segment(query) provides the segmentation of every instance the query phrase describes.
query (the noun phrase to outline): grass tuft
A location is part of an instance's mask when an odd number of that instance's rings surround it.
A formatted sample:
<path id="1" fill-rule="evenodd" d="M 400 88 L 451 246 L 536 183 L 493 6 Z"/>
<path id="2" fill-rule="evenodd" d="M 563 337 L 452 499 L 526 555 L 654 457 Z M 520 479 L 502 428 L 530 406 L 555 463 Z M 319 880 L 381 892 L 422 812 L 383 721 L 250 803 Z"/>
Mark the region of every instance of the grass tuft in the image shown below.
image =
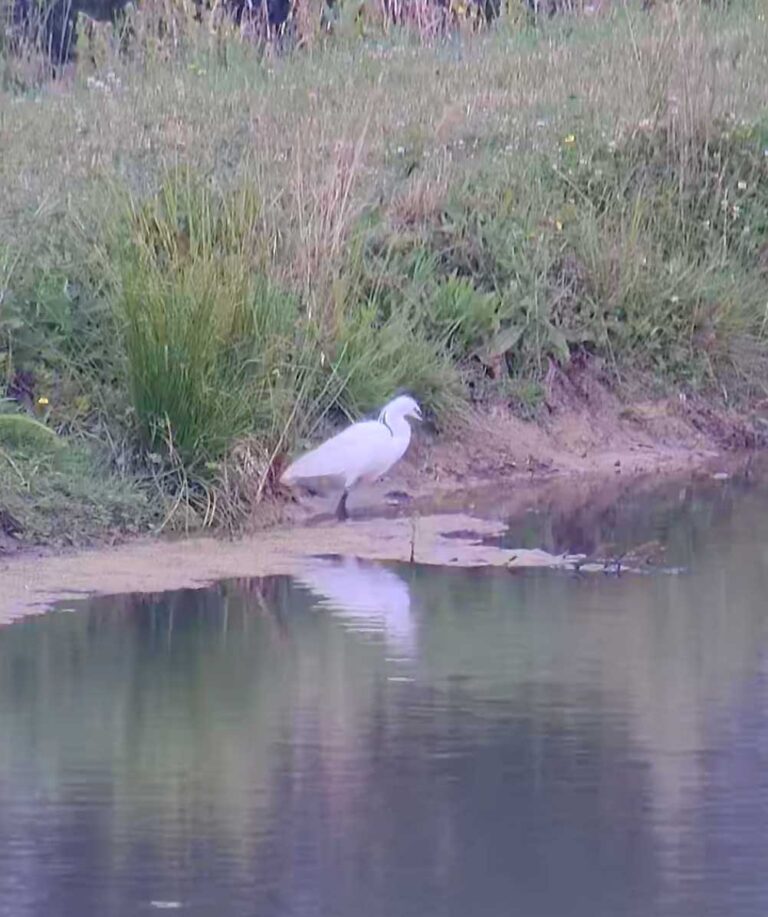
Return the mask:
<path id="1" fill-rule="evenodd" d="M 43 543 L 62 547 L 147 531 L 158 524 L 158 502 L 151 500 L 151 491 L 134 478 L 116 476 L 105 451 L 76 443 L 53 451 L 28 444 L 18 445 L 6 448 L 0 444 L 0 517 L 12 519 L 15 537 L 28 544 Z"/>

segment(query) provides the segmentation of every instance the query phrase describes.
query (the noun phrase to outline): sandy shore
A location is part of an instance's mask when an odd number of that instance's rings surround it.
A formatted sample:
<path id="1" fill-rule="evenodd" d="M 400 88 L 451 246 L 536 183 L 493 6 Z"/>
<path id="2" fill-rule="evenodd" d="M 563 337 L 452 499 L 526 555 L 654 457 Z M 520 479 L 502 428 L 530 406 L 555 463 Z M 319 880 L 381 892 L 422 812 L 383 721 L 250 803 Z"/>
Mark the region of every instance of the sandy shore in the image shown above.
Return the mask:
<path id="1" fill-rule="evenodd" d="M 101 595 L 202 587 L 219 579 L 296 573 L 308 556 L 334 554 L 354 556 L 362 559 L 456 566 L 558 566 L 566 562 L 564 556 L 488 545 L 485 541 L 506 531 L 508 521 L 530 510 L 596 519 L 625 495 L 653 491 L 666 482 L 689 481 L 698 476 L 711 480 L 744 466 L 744 456 L 717 457 L 703 453 L 691 455 L 685 463 L 655 461 L 624 473 L 612 464 L 594 472 L 559 472 L 517 473 L 468 490 L 446 489 L 419 493 L 405 506 L 387 507 L 385 495 L 397 482 L 388 481 L 356 496 L 356 517 L 342 524 L 303 507 L 304 521 L 275 526 L 235 540 L 207 537 L 176 539 L 144 537 L 119 545 L 59 553 L 34 549 L 0 558 L 0 625 L 26 614 L 45 611 L 56 601 L 92 595 Z"/>

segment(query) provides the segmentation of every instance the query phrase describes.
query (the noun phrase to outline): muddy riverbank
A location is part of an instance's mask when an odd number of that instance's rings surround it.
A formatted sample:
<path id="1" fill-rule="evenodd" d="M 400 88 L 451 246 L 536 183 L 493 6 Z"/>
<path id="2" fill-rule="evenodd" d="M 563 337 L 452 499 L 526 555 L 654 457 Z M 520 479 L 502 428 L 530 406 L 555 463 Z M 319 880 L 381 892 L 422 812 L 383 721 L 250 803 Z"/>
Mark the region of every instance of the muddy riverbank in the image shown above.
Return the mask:
<path id="1" fill-rule="evenodd" d="M 351 508 L 355 516 L 345 524 L 328 518 L 320 499 L 273 507 L 276 521 L 267 528 L 265 518 L 255 521 L 253 532 L 235 540 L 210 537 L 167 538 L 141 537 L 122 544 L 63 552 L 35 548 L 0 558 L 0 625 L 28 613 L 44 611 L 55 602 L 87 595 L 200 588 L 218 579 L 293 573 L 312 555 L 331 553 L 365 559 L 443 565 L 520 567 L 565 564 L 568 553 L 579 548 L 566 534 L 557 554 L 497 546 L 509 521 L 532 511 L 551 514 L 564 521 L 564 532 L 598 520 L 627 495 L 651 494 L 675 481 L 684 486 L 699 479 L 716 487 L 738 476 L 753 474 L 755 452 L 720 450 L 711 434 L 678 426 L 665 442 L 638 428 L 635 419 L 621 420 L 608 437 L 606 423 L 575 422 L 571 415 L 568 429 L 589 448 L 578 451 L 563 428 L 557 433 L 510 421 L 464 441 L 461 449 L 446 442 L 417 441 L 408 459 L 393 477 L 355 495 Z M 492 454 L 504 437 L 508 448 L 502 453 Z"/>

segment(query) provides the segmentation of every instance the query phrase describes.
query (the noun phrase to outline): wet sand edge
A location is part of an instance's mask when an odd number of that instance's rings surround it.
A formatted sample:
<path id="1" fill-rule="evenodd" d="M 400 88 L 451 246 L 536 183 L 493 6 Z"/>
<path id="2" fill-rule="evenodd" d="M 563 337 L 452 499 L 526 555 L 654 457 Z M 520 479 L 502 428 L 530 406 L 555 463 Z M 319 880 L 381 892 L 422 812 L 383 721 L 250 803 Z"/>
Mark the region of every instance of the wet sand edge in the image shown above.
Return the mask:
<path id="1" fill-rule="evenodd" d="M 382 495 L 371 492 L 358 508 L 360 516 L 345 523 L 315 518 L 300 524 L 281 525 L 233 540 L 204 536 L 171 539 L 143 536 L 119 545 L 66 552 L 32 551 L 0 558 L 0 626 L 26 615 L 44 612 L 63 600 L 131 592 L 151 593 L 184 588 L 204 588 L 217 580 L 294 573 L 307 556 L 337 554 L 375 561 L 394 561 L 460 567 L 497 566 L 521 567 L 561 565 L 563 559 L 539 552 L 505 549 L 486 544 L 483 540 L 504 534 L 509 520 L 531 510 L 578 508 L 596 500 L 606 505 L 631 492 L 650 492 L 664 484 L 694 480 L 696 476 L 711 479 L 716 467 L 735 474 L 744 464 L 744 454 L 718 458 L 703 454 L 698 461 L 664 468 L 643 469 L 634 474 L 555 474 L 528 480 L 496 481 L 446 495 L 420 496 L 409 506 L 392 509 L 375 502 Z"/>

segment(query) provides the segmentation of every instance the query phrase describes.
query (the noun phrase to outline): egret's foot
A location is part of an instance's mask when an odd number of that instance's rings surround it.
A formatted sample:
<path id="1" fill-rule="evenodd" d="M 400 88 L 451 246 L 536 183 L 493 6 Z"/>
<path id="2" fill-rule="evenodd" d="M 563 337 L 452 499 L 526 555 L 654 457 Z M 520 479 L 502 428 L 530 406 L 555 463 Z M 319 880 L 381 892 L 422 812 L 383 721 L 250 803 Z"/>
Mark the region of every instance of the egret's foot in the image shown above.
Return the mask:
<path id="1" fill-rule="evenodd" d="M 346 521 L 349 517 L 347 510 L 346 504 L 348 493 L 345 491 L 342 496 L 337 507 L 336 512 L 336 516 L 337 520 L 342 521 Z"/>

